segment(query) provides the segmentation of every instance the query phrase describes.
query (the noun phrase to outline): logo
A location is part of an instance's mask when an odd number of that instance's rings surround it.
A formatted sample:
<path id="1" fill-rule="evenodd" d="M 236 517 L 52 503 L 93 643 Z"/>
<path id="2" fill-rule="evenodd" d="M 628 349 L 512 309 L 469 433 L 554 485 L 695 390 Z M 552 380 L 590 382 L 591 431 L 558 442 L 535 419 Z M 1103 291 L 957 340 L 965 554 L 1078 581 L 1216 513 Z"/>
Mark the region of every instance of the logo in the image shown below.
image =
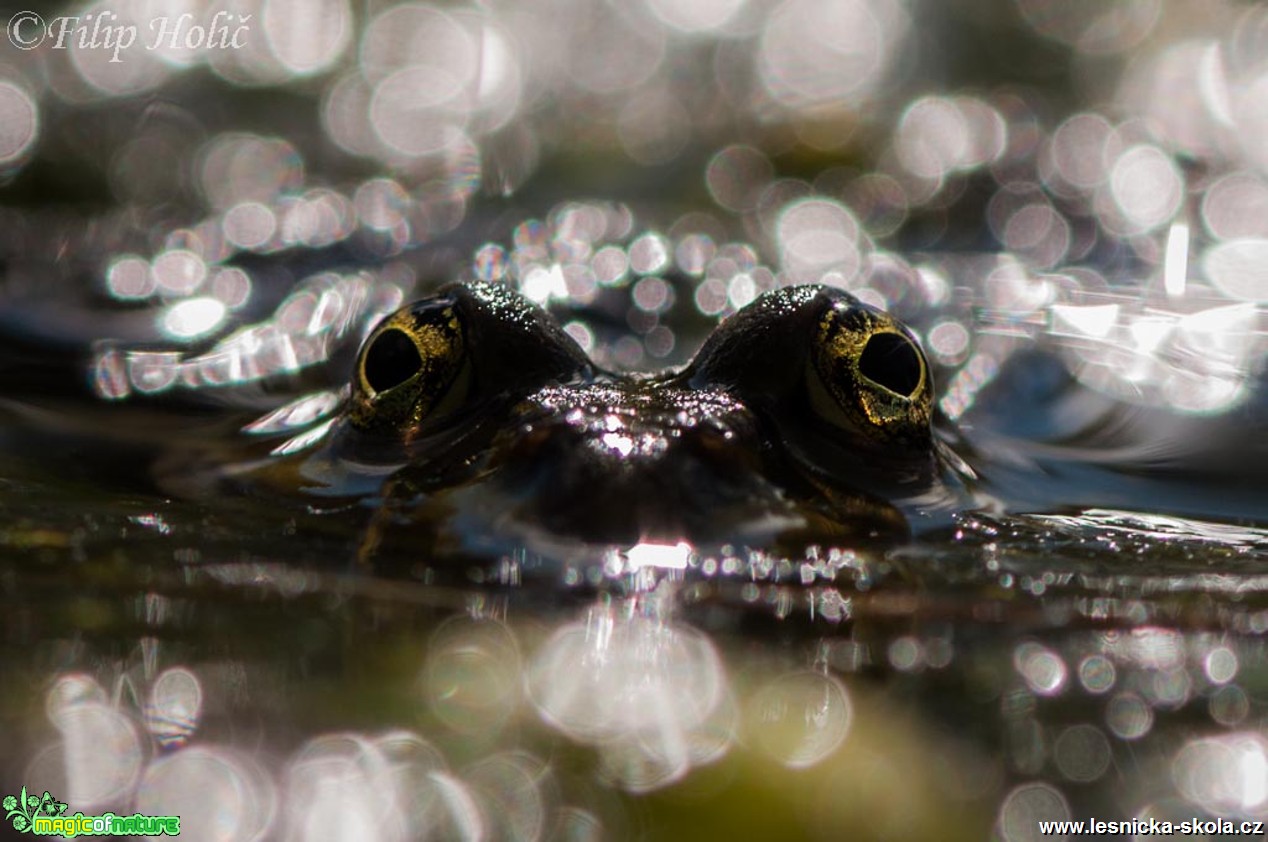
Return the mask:
<path id="1" fill-rule="evenodd" d="M 6 812 L 6 821 L 11 821 L 14 828 L 19 831 L 30 832 L 33 828 L 35 819 L 40 818 L 50 819 L 62 816 L 68 805 L 54 799 L 47 790 L 42 797 L 28 794 L 24 785 L 19 796 L 9 795 L 4 797 L 0 804 Z"/>
<path id="2" fill-rule="evenodd" d="M 24 785 L 19 795 L 6 795 L 0 803 L 6 813 L 5 820 L 11 822 L 14 830 L 39 836 L 58 836 L 66 838 L 81 836 L 153 836 L 164 835 L 177 836 L 180 832 L 180 821 L 178 816 L 155 816 L 139 814 L 120 816 L 110 813 L 86 816 L 81 812 L 66 816 L 67 804 L 56 799 L 46 790 L 41 797 L 29 793 Z"/>

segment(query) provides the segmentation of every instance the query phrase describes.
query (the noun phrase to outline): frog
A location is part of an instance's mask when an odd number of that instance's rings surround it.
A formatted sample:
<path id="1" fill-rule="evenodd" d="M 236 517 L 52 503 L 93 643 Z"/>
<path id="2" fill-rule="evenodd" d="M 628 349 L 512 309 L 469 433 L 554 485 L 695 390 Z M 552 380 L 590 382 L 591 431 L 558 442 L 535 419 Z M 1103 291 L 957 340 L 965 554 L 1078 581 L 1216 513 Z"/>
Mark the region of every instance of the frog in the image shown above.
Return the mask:
<path id="1" fill-rule="evenodd" d="M 909 538 L 911 501 L 922 501 L 922 512 L 950 507 L 957 476 L 955 453 L 937 428 L 932 369 L 914 333 L 896 318 L 836 287 L 817 283 L 772 289 L 719 324 L 686 366 L 654 373 L 620 373 L 598 366 L 550 314 L 506 283 L 470 281 L 451 284 L 386 316 L 371 329 L 356 358 L 345 409 L 321 451 L 305 460 L 303 474 L 334 485 L 335 466 L 381 479 L 368 545 L 375 549 L 398 521 L 413 525 L 433 542 L 426 550 L 432 557 L 493 556 L 517 547 L 558 558 L 604 546 L 688 545 L 694 548 L 741 546 L 803 556 L 808 547 L 893 545 Z"/>

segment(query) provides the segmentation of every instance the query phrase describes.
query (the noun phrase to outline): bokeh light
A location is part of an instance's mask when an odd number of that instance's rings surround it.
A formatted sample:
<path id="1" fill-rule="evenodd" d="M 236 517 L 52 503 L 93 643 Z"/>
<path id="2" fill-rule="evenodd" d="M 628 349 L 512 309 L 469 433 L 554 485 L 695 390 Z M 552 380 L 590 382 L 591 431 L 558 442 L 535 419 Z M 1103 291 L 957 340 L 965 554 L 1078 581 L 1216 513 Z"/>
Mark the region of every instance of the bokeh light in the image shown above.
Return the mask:
<path id="1" fill-rule="evenodd" d="M 11 81 L 0 81 L 0 128 L 0 172 L 15 166 L 28 154 L 37 139 L 39 131 L 39 115 L 36 103 L 29 93 Z"/>

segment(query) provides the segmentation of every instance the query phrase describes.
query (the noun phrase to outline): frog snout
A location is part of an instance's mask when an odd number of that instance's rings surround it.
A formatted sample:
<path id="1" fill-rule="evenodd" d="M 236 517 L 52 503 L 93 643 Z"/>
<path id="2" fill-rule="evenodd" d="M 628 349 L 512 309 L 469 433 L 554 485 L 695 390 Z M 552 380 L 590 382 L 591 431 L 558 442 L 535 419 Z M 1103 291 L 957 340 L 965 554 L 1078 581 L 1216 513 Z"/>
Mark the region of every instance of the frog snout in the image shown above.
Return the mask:
<path id="1" fill-rule="evenodd" d="M 711 419 L 684 425 L 679 418 L 631 422 L 612 416 L 587 424 L 575 413 L 570 417 L 526 423 L 500 461 L 501 479 L 512 502 L 509 515 L 518 521 L 591 541 L 636 542 L 651 539 L 707 541 L 722 535 L 733 535 L 742 524 L 763 522 L 788 507 L 780 494 L 764 479 L 759 448 L 752 430 L 739 419 Z"/>

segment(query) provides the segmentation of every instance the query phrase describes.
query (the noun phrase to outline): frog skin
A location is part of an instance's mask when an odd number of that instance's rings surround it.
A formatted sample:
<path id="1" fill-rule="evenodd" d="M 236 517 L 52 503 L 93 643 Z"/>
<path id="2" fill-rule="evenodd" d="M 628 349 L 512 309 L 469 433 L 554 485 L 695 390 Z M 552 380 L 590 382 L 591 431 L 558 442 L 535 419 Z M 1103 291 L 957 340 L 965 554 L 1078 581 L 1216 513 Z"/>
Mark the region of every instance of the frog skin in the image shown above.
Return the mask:
<path id="1" fill-rule="evenodd" d="M 811 546 L 846 546 L 903 540 L 909 532 L 906 517 L 893 501 L 928 494 L 946 472 L 945 447 L 933 433 L 933 387 L 928 363 L 909 330 L 892 317 L 835 288 L 818 285 L 771 290 L 717 327 L 690 364 L 680 371 L 651 375 L 622 375 L 600 369 L 546 312 L 502 283 L 453 284 L 384 318 L 370 333 L 358 354 L 348 407 L 322 452 L 309 459 L 307 474 L 319 475 L 335 462 L 388 478 L 378 491 L 383 522 L 403 520 L 438 536 L 430 552 L 486 555 L 508 547 L 689 542 L 696 547 L 736 544 L 798 553 Z"/>

